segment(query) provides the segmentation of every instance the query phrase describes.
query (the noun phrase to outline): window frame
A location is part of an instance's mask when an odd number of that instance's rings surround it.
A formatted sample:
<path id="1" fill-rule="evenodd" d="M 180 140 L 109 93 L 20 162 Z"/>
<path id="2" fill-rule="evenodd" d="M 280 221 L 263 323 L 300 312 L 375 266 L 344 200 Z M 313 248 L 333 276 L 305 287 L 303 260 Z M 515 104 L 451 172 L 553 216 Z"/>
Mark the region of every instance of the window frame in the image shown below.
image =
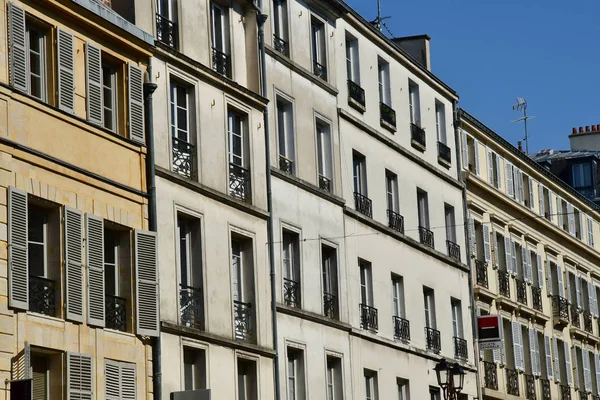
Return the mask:
<path id="1" fill-rule="evenodd" d="M 331 133 L 331 124 L 324 120 L 317 117 L 315 120 L 315 129 L 317 140 L 317 174 L 330 180 L 331 185 L 331 190 L 333 193 L 333 137 Z"/>
<path id="2" fill-rule="evenodd" d="M 27 57 L 26 62 L 26 69 L 28 84 L 28 94 L 44 102 L 48 102 L 48 74 L 47 70 L 48 66 L 47 54 L 48 30 L 27 18 L 26 17 L 25 26 L 25 35 L 26 53 Z M 33 92 L 33 87 L 31 79 L 33 74 L 32 70 L 31 41 L 31 33 L 34 32 L 38 35 L 38 45 L 40 50 L 38 56 L 40 60 L 38 68 L 40 72 L 39 77 L 40 85 L 39 83 L 40 96 L 35 95 Z"/>
<path id="3" fill-rule="evenodd" d="M 386 61 L 378 57 L 378 79 L 379 95 L 379 99 L 380 103 L 385 105 L 391 108 L 392 106 L 390 76 L 390 64 Z"/>
<path id="4" fill-rule="evenodd" d="M 437 140 L 444 145 L 448 145 L 448 142 L 446 126 L 446 110 L 445 104 L 436 99 L 435 104 L 436 131 L 437 136 Z"/>
<path id="5" fill-rule="evenodd" d="M 102 68 L 102 88 L 103 92 L 102 99 L 103 121 L 103 127 L 112 132 L 117 133 L 118 129 L 118 117 L 119 109 L 118 105 L 119 100 L 118 91 L 118 76 L 119 72 L 118 69 L 109 63 L 102 60 L 101 70 Z M 108 109 L 111 114 L 110 122 L 113 128 L 107 126 L 106 113 Z M 107 107 L 106 102 L 107 104 L 106 97 L 107 91 L 109 91 L 111 95 L 109 96 L 113 107 Z M 108 74 L 104 71 L 108 71 L 111 85 L 107 86 L 105 82 L 105 75 Z"/>
<path id="6" fill-rule="evenodd" d="M 228 19 L 229 13 L 227 7 L 218 4 L 213 1 L 210 4 L 210 16 L 211 38 L 211 47 L 229 56 L 229 34 L 228 36 L 229 28 Z M 220 20 L 220 32 L 217 32 L 217 24 L 216 26 L 217 16 L 215 11 L 219 11 L 218 19 Z M 220 39 L 220 46 L 218 46 L 217 39 Z"/>

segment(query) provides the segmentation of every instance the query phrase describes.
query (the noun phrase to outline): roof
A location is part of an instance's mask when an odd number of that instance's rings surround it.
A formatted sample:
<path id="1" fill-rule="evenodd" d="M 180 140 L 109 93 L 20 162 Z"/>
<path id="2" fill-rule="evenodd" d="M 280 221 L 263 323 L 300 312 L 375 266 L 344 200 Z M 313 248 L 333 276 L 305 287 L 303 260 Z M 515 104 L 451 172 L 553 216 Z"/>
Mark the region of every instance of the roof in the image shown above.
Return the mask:
<path id="1" fill-rule="evenodd" d="M 547 151 L 539 152 L 538 154 L 531 156 L 536 162 L 551 162 L 554 160 L 572 159 L 587 158 L 591 157 L 595 158 L 600 159 L 600 152 L 596 151 L 578 150 L 556 150 L 552 151 Z"/>

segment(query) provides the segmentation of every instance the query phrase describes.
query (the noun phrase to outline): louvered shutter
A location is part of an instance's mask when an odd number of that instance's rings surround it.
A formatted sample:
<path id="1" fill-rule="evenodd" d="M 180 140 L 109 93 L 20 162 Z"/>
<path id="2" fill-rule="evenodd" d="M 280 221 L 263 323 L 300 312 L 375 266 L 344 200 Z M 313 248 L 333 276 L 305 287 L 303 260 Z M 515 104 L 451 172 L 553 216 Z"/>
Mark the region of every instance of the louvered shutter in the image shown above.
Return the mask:
<path id="1" fill-rule="evenodd" d="M 596 313 L 594 309 L 594 299 L 593 295 L 595 291 L 594 286 L 591 281 L 585 281 L 587 285 L 588 299 L 589 310 L 592 315 L 596 317 Z"/>
<path id="2" fill-rule="evenodd" d="M 512 164 L 508 162 L 505 162 L 506 184 L 507 195 L 514 198 L 515 196 L 514 188 L 513 171 Z"/>
<path id="3" fill-rule="evenodd" d="M 538 197 L 539 205 L 539 214 L 542 216 L 546 215 L 545 214 L 544 200 L 543 191 L 543 186 L 540 182 L 540 184 L 538 184 L 538 193 L 539 199 Z"/>
<path id="4" fill-rule="evenodd" d="M 553 193 L 549 191 L 548 193 L 549 199 L 549 208 L 548 213 L 549 211 L 549 217 L 551 221 L 554 219 L 554 206 L 553 201 L 554 197 Z"/>
<path id="5" fill-rule="evenodd" d="M 553 337 L 553 344 L 554 366 L 554 376 L 555 382 L 560 383 L 561 379 L 560 374 L 560 368 L 559 353 L 558 342 L 556 337 Z M 561 351 L 563 351 L 562 348 Z"/>
<path id="6" fill-rule="evenodd" d="M 10 82 L 12 86 L 16 89 L 24 92 L 28 92 L 29 84 L 27 73 L 27 64 L 28 60 L 26 46 L 26 30 L 25 13 L 23 9 L 15 5 L 15 3 L 9 2 L 8 5 L 9 17 L 8 24 L 9 46 L 9 60 Z"/>
<path id="7" fill-rule="evenodd" d="M 515 241 L 511 239 L 511 246 L 512 266 L 512 270 L 513 276 L 517 277 L 517 257 L 516 246 Z"/>
<path id="8" fill-rule="evenodd" d="M 464 169 L 468 171 L 468 148 L 467 135 L 465 131 L 461 130 L 462 151 L 462 164 Z"/>
<path id="9" fill-rule="evenodd" d="M 488 149 L 487 153 L 488 163 L 488 181 L 490 185 L 494 186 L 494 177 L 495 179 L 494 170 L 494 163 L 493 156 L 491 150 Z"/>
<path id="10" fill-rule="evenodd" d="M 519 197 L 518 201 L 521 203 L 525 202 L 524 201 L 524 196 L 523 177 L 523 173 L 519 168 L 517 171 L 517 183 L 516 187 L 518 188 L 518 197 Z"/>
<path id="11" fill-rule="evenodd" d="M 570 275 L 569 271 L 565 269 L 566 287 L 566 297 L 570 304 L 574 304 L 572 297 L 571 287 L 570 280 Z"/>
<path id="12" fill-rule="evenodd" d="M 525 248 L 526 254 L 527 268 L 528 274 L 529 284 L 533 284 L 533 272 L 531 255 L 531 251 L 527 248 Z"/>
<path id="13" fill-rule="evenodd" d="M 568 385 L 572 385 L 573 383 L 572 372 L 573 374 L 571 360 L 571 356 L 568 343 L 565 341 L 564 343 L 563 341 L 564 353 L 565 362 L 566 376 Z"/>
<path id="14" fill-rule="evenodd" d="M 557 199 L 557 214 L 558 226 L 562 229 L 564 226 L 564 216 L 562 212 L 563 207 L 562 206 L 562 201 L 563 201 L 559 196 Z"/>
<path id="15" fill-rule="evenodd" d="M 105 400 L 121 400 L 120 394 L 121 382 L 120 363 L 110 360 L 105 360 Z"/>
<path id="16" fill-rule="evenodd" d="M 584 383 L 584 387 L 587 393 L 592 391 L 592 384 L 590 364 L 590 358 L 588 350 L 584 349 L 582 349 L 582 359 Z"/>
<path id="17" fill-rule="evenodd" d="M 501 361 L 503 365 L 507 365 L 506 348 L 506 340 L 504 337 L 501 341 Z"/>
<path id="18" fill-rule="evenodd" d="M 490 234 L 490 230 L 489 226 L 485 223 L 483 224 L 482 225 L 483 235 L 484 249 L 484 253 L 485 263 L 489 263 L 491 259 L 491 249 Z"/>
<path id="19" fill-rule="evenodd" d="M 500 189 L 502 188 L 501 169 L 501 157 L 496 154 L 496 174 L 497 184 L 497 188 Z"/>
<path id="20" fill-rule="evenodd" d="M 552 272 L 552 264 L 550 260 L 546 260 L 547 284 L 547 292 L 549 296 L 553 296 L 553 291 Z"/>
<path id="21" fill-rule="evenodd" d="M 579 211 L 577 212 L 578 224 L 578 228 L 576 232 L 577 233 L 577 237 L 581 240 L 583 240 L 583 216 L 581 211 Z"/>
<path id="22" fill-rule="evenodd" d="M 594 242 L 593 225 L 593 221 L 589 216 L 587 219 L 587 224 L 588 240 L 588 244 L 590 247 L 594 247 Z"/>
<path id="23" fill-rule="evenodd" d="M 573 205 L 570 203 L 567 204 L 568 222 L 568 228 L 569 232 L 571 235 L 575 235 L 575 226 L 574 209 Z"/>
<path id="24" fill-rule="evenodd" d="M 565 298 L 564 291 L 563 275 L 562 268 L 561 266 L 557 264 L 556 267 L 557 272 L 558 290 L 558 295 L 561 297 Z"/>
<path id="25" fill-rule="evenodd" d="M 86 57 L 86 89 L 87 111 L 87 118 L 89 122 L 99 125 L 103 125 L 103 94 L 101 50 L 100 48 L 88 42 L 85 49 Z"/>
<path id="26" fill-rule="evenodd" d="M 129 118 L 129 129 L 130 139 L 145 146 L 144 114 L 143 93 L 143 74 L 142 69 L 131 63 L 130 63 L 128 67 L 129 74 L 128 75 Z"/>
<path id="27" fill-rule="evenodd" d="M 503 357 L 504 353 L 504 339 L 502 339 L 501 342 L 501 348 L 499 349 L 493 349 L 492 352 L 493 361 L 498 364 L 502 362 Z M 499 322 L 500 322 L 499 330 L 503 330 L 503 318 L 501 317 Z"/>
<path id="28" fill-rule="evenodd" d="M 32 376 L 31 359 L 30 346 L 28 342 L 24 342 L 24 348 L 16 356 L 11 359 L 11 374 L 10 376 L 12 380 L 30 379 Z"/>
<path id="29" fill-rule="evenodd" d="M 579 378 L 579 370 L 576 347 L 574 345 L 571 349 L 572 358 L 571 361 L 572 370 L 574 378 L 573 380 L 575 389 L 579 389 L 581 388 Z"/>
<path id="30" fill-rule="evenodd" d="M 469 219 L 469 232 L 470 248 L 472 257 L 475 258 L 477 257 L 477 253 L 476 234 L 474 220 L 471 216 Z"/>
<path id="31" fill-rule="evenodd" d="M 539 342 L 537 330 L 535 333 L 535 338 L 536 358 L 536 363 L 537 375 L 539 378 L 542 374 L 542 359 L 539 346 Z"/>
<path id="32" fill-rule="evenodd" d="M 478 140 L 475 139 L 474 142 L 473 147 L 474 145 L 474 155 L 475 167 L 475 171 L 476 175 L 480 176 L 480 170 L 479 151 L 479 144 Z"/>
<path id="33" fill-rule="evenodd" d="M 595 285 L 592 282 L 591 286 L 592 300 L 591 306 L 594 318 L 595 317 L 599 317 L 600 313 L 598 309 L 597 289 Z"/>
<path id="34" fill-rule="evenodd" d="M 540 254 L 536 254 L 537 273 L 538 279 L 538 285 L 540 289 L 541 288 L 545 285 L 543 285 L 544 279 L 543 267 L 542 258 Z"/>
<path id="35" fill-rule="evenodd" d="M 576 276 L 574 275 L 575 280 L 576 294 L 576 300 L 575 302 L 578 308 L 581 308 L 582 306 L 582 302 L 581 283 L 581 278 L 580 276 Z"/>
<path id="36" fill-rule="evenodd" d="M 84 290 L 83 285 L 82 246 L 82 213 L 78 210 L 67 207 L 64 208 L 65 246 L 65 268 L 66 272 L 65 277 L 66 286 L 65 290 L 66 296 L 66 313 L 67 319 L 78 322 L 83 322 L 83 294 Z"/>
<path id="37" fill-rule="evenodd" d="M 544 336 L 545 357 L 546 365 L 546 369 L 547 379 L 549 380 L 553 380 L 554 378 L 553 373 L 552 358 L 550 340 L 549 336 L 545 335 Z"/>
<path id="38" fill-rule="evenodd" d="M 534 210 L 535 206 L 534 198 L 533 179 L 530 177 L 528 177 L 529 197 L 529 205 L 530 209 Z"/>
<path id="39" fill-rule="evenodd" d="M 479 359 L 482 360 L 484 359 L 484 349 L 481 348 L 480 344 L 478 344 L 479 350 Z M 478 307 L 476 309 L 476 314 L 478 317 L 481 316 L 481 309 L 482 308 Z"/>
<path id="40" fill-rule="evenodd" d="M 67 353 L 67 400 L 93 400 L 93 386 L 92 359 L 90 355 L 74 353 Z"/>
<path id="41" fill-rule="evenodd" d="M 29 291 L 28 272 L 28 252 L 27 248 L 28 228 L 28 216 L 27 193 L 13 187 L 8 187 L 8 267 L 9 305 L 15 309 L 28 310 Z"/>
<path id="42" fill-rule="evenodd" d="M 525 282 L 529 282 L 529 273 L 527 263 L 527 254 L 526 248 L 522 247 L 521 248 L 521 258 L 523 275 L 523 279 Z"/>
<path id="43" fill-rule="evenodd" d="M 596 380 L 596 384 L 597 394 L 599 394 L 600 396 L 600 356 L 598 353 L 594 353 L 594 359 Z"/>
<path id="44" fill-rule="evenodd" d="M 75 91 L 74 64 L 74 37 L 71 33 L 60 28 L 57 28 L 57 52 L 58 74 L 58 108 L 69 113 L 74 113 Z"/>
<path id="45" fill-rule="evenodd" d="M 530 355 L 530 359 L 532 374 L 539 377 L 538 369 L 539 355 L 536 351 L 536 332 L 534 328 L 529 328 L 528 331 L 529 335 Z"/>
<path id="46" fill-rule="evenodd" d="M 521 368 L 521 353 L 520 348 L 521 344 L 520 339 L 520 323 L 513 321 L 511 323 L 512 332 L 513 348 L 513 352 L 515 369 L 520 370 Z"/>
<path id="47" fill-rule="evenodd" d="M 88 324 L 101 327 L 105 327 L 105 287 L 104 264 L 104 230 L 103 219 L 91 214 L 86 214 L 86 241 L 87 247 L 86 256 L 87 276 Z"/>
<path id="48" fill-rule="evenodd" d="M 157 237 L 155 232 L 135 230 L 135 253 L 137 308 L 137 335 L 158 336 L 159 332 L 158 272 L 157 269 Z"/>
<path id="49" fill-rule="evenodd" d="M 121 400 L 136 400 L 136 368 L 135 364 L 129 363 L 121 363 Z"/>
<path id="50" fill-rule="evenodd" d="M 512 273 L 512 261 L 511 250 L 512 248 L 510 242 L 510 238 L 506 236 L 505 235 L 504 240 L 505 258 L 506 270 L 507 272 Z"/>

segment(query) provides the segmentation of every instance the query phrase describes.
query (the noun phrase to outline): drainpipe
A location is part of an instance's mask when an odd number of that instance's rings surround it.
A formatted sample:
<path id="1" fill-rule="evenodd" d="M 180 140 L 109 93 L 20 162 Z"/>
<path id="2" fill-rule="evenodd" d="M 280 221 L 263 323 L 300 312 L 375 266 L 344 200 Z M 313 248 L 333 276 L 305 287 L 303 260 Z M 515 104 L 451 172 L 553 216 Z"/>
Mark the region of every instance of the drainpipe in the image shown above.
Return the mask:
<path id="1" fill-rule="evenodd" d="M 148 193 L 148 208 L 149 230 L 155 232 L 157 231 L 157 216 L 156 195 L 155 172 L 154 143 L 153 114 L 153 107 L 152 96 L 157 87 L 153 80 L 151 58 L 147 69 L 143 88 L 145 99 L 145 125 L 147 149 L 146 166 L 147 191 Z M 162 396 L 161 347 L 160 333 L 159 337 L 153 338 L 152 345 L 153 390 L 153 396 L 154 400 L 161 400 Z"/>
<path id="2" fill-rule="evenodd" d="M 469 229 L 469 224 L 467 200 L 467 185 L 465 176 L 462 172 L 462 159 L 460 129 L 460 110 L 457 105 L 458 101 L 454 101 L 453 106 L 456 154 L 457 166 L 457 172 L 459 180 L 463 182 L 462 196 L 464 223 L 464 229 L 466 248 L 467 265 L 469 269 L 468 279 L 470 299 L 472 333 L 473 337 L 473 347 L 476 370 L 476 377 L 477 399 L 483 400 L 482 391 L 480 383 L 479 340 L 478 342 L 477 320 L 475 298 L 474 299 L 473 270 L 471 260 L 471 247 Z"/>
<path id="3" fill-rule="evenodd" d="M 264 119 L 263 123 L 264 129 L 265 151 L 266 182 L 267 190 L 267 209 L 268 213 L 267 226 L 270 275 L 272 325 L 273 347 L 275 353 L 274 364 L 274 380 L 275 400 L 280 400 L 281 396 L 280 391 L 280 383 L 279 362 L 277 312 L 276 303 L 276 280 L 274 255 L 275 249 L 273 223 L 272 190 L 270 156 L 270 142 L 269 119 L 268 107 L 264 107 L 263 114 Z M 261 83 L 260 94 L 267 99 L 268 96 L 268 88 L 267 83 L 265 43 L 264 34 L 264 26 L 268 16 L 262 12 L 263 0 L 258 0 L 258 6 L 253 0 L 253 6 L 257 14 L 258 35 L 260 64 L 260 75 Z"/>

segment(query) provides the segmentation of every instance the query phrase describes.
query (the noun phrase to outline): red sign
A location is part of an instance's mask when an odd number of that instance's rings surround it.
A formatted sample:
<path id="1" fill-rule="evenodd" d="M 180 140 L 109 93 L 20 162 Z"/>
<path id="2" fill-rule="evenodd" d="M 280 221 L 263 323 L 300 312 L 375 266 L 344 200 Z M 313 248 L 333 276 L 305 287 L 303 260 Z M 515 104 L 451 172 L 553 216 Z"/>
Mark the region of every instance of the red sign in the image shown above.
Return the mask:
<path id="1" fill-rule="evenodd" d="M 477 317 L 478 335 L 479 342 L 491 342 L 498 341 L 502 340 L 502 332 L 501 317 L 497 315 L 489 315 L 487 316 L 481 316 Z"/>

